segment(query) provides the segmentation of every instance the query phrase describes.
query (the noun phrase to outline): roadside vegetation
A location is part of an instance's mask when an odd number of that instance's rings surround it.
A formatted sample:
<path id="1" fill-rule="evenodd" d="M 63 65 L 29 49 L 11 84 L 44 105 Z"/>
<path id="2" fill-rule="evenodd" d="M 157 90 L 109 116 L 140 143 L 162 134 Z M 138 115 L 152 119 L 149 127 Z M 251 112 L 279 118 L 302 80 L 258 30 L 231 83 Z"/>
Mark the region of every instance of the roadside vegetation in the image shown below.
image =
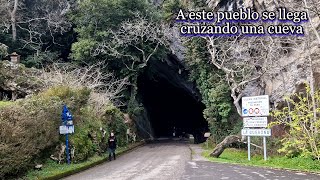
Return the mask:
<path id="1" fill-rule="evenodd" d="M 74 116 L 74 123 L 76 127 L 74 134 L 70 135 L 71 158 L 73 163 L 81 162 L 95 155 L 100 155 L 106 151 L 106 139 L 111 129 L 116 133 L 119 146 L 126 146 L 126 129 L 130 126 L 124 122 L 124 114 L 111 104 L 106 104 L 99 110 L 102 112 L 96 112 L 94 108 L 90 103 L 93 99 L 90 99 L 91 92 L 88 88 L 78 89 L 74 89 L 67 87 L 59 87 L 51 88 L 37 95 L 0 108 L 0 121 L 1 133 L 0 131 L 1 142 L 5 142 L 0 147 L 0 157 L 7 157 L 0 159 L 1 167 L 0 176 L 8 176 L 22 173 L 38 164 L 44 163 L 49 157 L 59 163 L 65 162 L 65 137 L 59 134 L 58 128 L 61 123 L 60 118 L 63 104 L 67 104 Z"/>
<path id="2" fill-rule="evenodd" d="M 267 161 L 264 161 L 263 156 L 261 137 L 252 137 L 252 142 L 256 146 L 252 146 L 252 154 L 251 161 L 248 161 L 247 147 L 240 142 L 229 146 L 232 148 L 225 149 L 223 153 L 217 158 L 211 156 L 212 151 L 216 146 L 210 137 L 208 140 L 209 149 L 206 144 L 202 144 L 205 151 L 203 155 L 211 161 L 217 162 L 234 163 L 247 165 L 289 169 L 296 170 L 316 172 L 320 172 L 319 151 L 320 146 L 319 139 L 319 134 L 318 130 L 320 121 L 318 116 L 319 108 L 313 108 L 315 107 L 319 107 L 320 97 L 320 90 L 312 91 L 310 87 L 306 84 L 304 93 L 296 93 L 286 97 L 287 105 L 289 106 L 284 106 L 280 109 L 272 111 L 272 116 L 274 119 L 269 125 L 270 127 L 280 125 L 287 131 L 282 137 L 277 138 L 273 137 L 267 137 L 267 145 L 268 157 Z"/>
<path id="3" fill-rule="evenodd" d="M 10 101 L 0 101 L 0 107 L 8 106 L 9 105 L 13 103 Z"/>
<path id="4" fill-rule="evenodd" d="M 213 148 L 209 148 L 204 151 L 202 155 L 208 159 L 213 162 L 230 163 L 245 165 L 254 166 L 274 168 L 278 168 L 303 171 L 311 172 L 315 172 L 319 173 L 320 171 L 320 163 L 316 160 L 314 160 L 310 158 L 299 157 L 289 158 L 284 156 L 278 155 L 273 155 L 269 156 L 267 161 L 264 161 L 263 156 L 260 152 L 260 154 L 253 154 L 251 157 L 251 161 L 248 161 L 247 153 L 247 149 L 237 149 L 233 148 L 227 149 L 221 154 L 219 158 L 210 157 L 210 153 L 212 152 Z"/>

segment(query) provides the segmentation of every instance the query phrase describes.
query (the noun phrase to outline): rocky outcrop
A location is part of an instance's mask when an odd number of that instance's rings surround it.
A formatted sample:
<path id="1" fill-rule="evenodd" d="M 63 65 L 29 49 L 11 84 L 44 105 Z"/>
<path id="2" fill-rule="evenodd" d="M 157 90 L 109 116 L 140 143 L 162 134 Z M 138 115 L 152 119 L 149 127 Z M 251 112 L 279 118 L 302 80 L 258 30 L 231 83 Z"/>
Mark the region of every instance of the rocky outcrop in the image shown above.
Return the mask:
<path id="1" fill-rule="evenodd" d="M 305 30 L 305 37 L 301 37 L 302 40 L 294 40 L 297 38 L 292 35 L 292 39 L 296 44 L 292 47 L 285 47 L 287 45 L 279 44 L 279 47 L 284 46 L 285 51 L 281 56 L 275 55 L 279 58 L 274 62 L 270 63 L 270 62 L 261 64 L 262 67 L 267 70 L 259 81 L 252 82 L 246 85 L 244 92 L 244 96 L 251 96 L 265 94 L 270 95 L 270 102 L 275 106 L 283 101 L 283 97 L 290 94 L 300 91 L 304 87 L 304 83 L 309 82 L 313 79 L 315 86 L 320 87 L 320 40 L 315 36 L 315 31 L 317 31 L 319 35 L 320 25 L 319 15 L 313 14 L 312 8 L 310 8 L 310 18 L 309 22 L 305 22 L 303 23 Z M 245 8 L 249 7 L 254 9 L 259 12 L 266 10 L 270 11 L 275 10 L 276 7 L 285 7 L 290 10 L 301 11 L 306 11 L 305 5 L 303 1 L 287 1 L 259 0 L 207 0 L 207 5 L 215 11 L 229 11 L 241 8 Z M 170 47 L 172 51 L 180 60 L 184 59 L 185 50 L 181 42 L 181 40 L 177 39 L 177 33 L 178 29 L 175 26 L 170 29 L 172 30 L 171 35 L 172 42 Z M 310 4 L 307 6 L 311 7 L 317 5 Z"/>
<path id="2" fill-rule="evenodd" d="M 310 18 L 308 22 L 304 22 L 303 24 L 305 31 L 305 37 L 300 38 L 300 40 L 293 36 L 291 37 L 292 41 L 287 44 L 294 43 L 292 47 L 281 44 L 279 44 L 279 47 L 283 46 L 285 53 L 278 57 L 278 60 L 272 63 L 267 63 L 263 64 L 268 70 L 262 77 L 260 82 L 255 82 L 248 85 L 245 90 L 245 95 L 255 95 L 266 94 L 270 95 L 270 101 L 273 102 L 275 107 L 283 101 L 283 97 L 293 93 L 301 91 L 304 87 L 304 83 L 308 83 L 313 82 L 316 87 L 320 87 L 320 42 L 313 30 L 314 27 L 319 35 L 320 23 L 319 15 L 313 14 L 310 10 L 309 16 Z M 301 1 L 283 2 L 280 5 L 278 1 L 264 0 L 244 0 L 243 3 L 244 7 L 251 7 L 255 8 L 259 11 L 266 10 L 275 10 L 276 7 L 285 7 L 291 10 L 300 11 L 306 11 L 305 4 Z"/>
<path id="3" fill-rule="evenodd" d="M 19 64 L 15 64 L 7 61 L 3 61 L 1 62 L 0 63 L 0 100 L 6 99 L 9 100 L 15 100 L 19 98 L 23 98 L 28 95 L 39 91 L 41 87 L 41 83 L 37 80 L 36 76 L 40 71 L 37 70 L 33 68 L 27 68 L 23 66 L 25 65 Z"/>

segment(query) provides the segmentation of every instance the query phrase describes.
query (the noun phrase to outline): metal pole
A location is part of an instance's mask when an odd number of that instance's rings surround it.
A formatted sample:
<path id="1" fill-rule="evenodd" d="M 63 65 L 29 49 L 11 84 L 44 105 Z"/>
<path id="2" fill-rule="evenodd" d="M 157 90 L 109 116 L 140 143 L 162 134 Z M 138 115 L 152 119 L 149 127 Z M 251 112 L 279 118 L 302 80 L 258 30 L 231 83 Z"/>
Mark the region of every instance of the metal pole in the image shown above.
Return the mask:
<path id="1" fill-rule="evenodd" d="M 127 133 L 126 138 L 127 145 L 129 142 L 129 135 Z"/>
<path id="2" fill-rule="evenodd" d="M 69 146 L 68 137 L 68 132 L 66 135 L 66 151 L 67 159 L 67 163 L 70 164 L 69 150 Z"/>
<path id="3" fill-rule="evenodd" d="M 264 153 L 264 160 L 266 161 L 267 160 L 267 156 L 266 145 L 266 138 L 264 135 L 263 139 L 263 143 Z"/>
<path id="4" fill-rule="evenodd" d="M 248 159 L 250 162 L 250 136 L 248 136 Z"/>

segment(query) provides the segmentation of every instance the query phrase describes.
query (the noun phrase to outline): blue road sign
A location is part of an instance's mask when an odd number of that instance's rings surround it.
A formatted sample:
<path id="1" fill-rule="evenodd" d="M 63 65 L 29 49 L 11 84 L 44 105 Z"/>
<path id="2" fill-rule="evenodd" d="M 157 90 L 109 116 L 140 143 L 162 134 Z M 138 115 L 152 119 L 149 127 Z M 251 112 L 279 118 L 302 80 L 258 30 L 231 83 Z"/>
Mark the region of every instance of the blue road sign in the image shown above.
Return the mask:
<path id="1" fill-rule="evenodd" d="M 66 126 L 69 124 L 69 125 L 74 126 L 71 124 L 73 124 L 72 120 L 73 118 L 72 114 L 69 111 L 66 105 L 64 105 L 63 108 L 61 116 L 63 124 Z M 70 164 L 69 148 L 69 145 L 68 132 L 66 134 L 66 149 L 67 163 Z M 74 132 L 74 129 L 73 130 Z"/>
<path id="2" fill-rule="evenodd" d="M 72 120 L 73 118 L 72 114 L 70 113 L 66 105 L 63 106 L 62 117 L 62 121 Z"/>

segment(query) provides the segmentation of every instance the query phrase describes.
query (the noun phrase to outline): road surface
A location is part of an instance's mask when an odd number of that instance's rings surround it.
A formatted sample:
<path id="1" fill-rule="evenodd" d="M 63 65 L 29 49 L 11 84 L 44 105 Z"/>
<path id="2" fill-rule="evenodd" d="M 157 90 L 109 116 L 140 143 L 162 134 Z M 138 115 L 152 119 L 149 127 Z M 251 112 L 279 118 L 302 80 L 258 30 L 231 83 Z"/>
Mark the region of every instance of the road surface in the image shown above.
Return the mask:
<path id="1" fill-rule="evenodd" d="M 139 148 L 131 152 L 118 157 L 115 161 L 105 163 L 82 172 L 65 178 L 65 180 L 181 180 L 225 180 L 227 179 L 246 180 L 250 179 L 255 180 L 308 180 L 320 180 L 320 175 L 282 170 L 278 170 L 263 168 L 251 167 L 209 162 L 199 155 L 201 151 L 199 146 L 195 145 L 189 145 L 183 142 L 164 142 L 160 143 L 149 144 Z"/>

